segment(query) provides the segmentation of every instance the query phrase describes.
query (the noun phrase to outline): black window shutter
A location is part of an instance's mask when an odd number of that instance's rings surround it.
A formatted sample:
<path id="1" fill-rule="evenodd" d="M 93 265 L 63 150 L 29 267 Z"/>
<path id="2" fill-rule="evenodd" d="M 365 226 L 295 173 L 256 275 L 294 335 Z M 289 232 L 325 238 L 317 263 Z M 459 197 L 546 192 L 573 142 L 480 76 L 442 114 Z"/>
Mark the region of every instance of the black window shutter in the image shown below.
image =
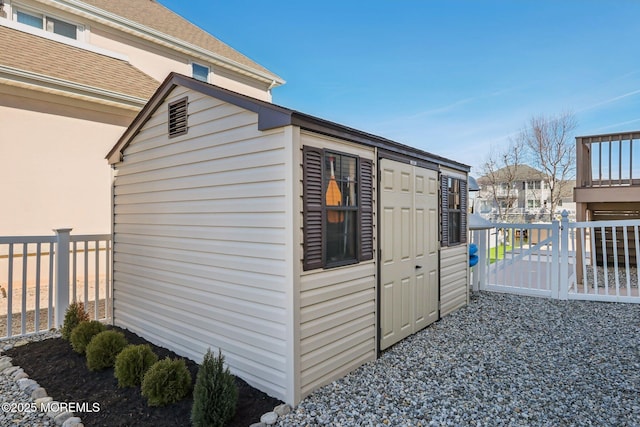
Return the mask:
<path id="1" fill-rule="evenodd" d="M 468 201 L 467 182 L 463 180 L 460 180 L 460 207 L 461 211 L 460 220 L 460 234 L 461 232 L 460 241 L 462 243 L 467 243 L 467 205 Z"/>
<path id="2" fill-rule="evenodd" d="M 303 257 L 303 270 L 309 270 L 323 267 L 323 228 L 322 213 L 323 206 L 322 187 L 322 178 L 323 150 L 312 147 L 304 146 L 303 151 L 303 247 L 304 254 Z"/>
<path id="3" fill-rule="evenodd" d="M 359 186 L 360 190 L 359 207 L 360 219 L 360 237 L 359 260 L 361 261 L 373 259 L 374 254 L 373 241 L 374 228 L 373 227 L 373 161 L 366 159 L 360 159 L 360 166 Z"/>
<path id="4" fill-rule="evenodd" d="M 448 194 L 449 196 L 448 176 L 445 175 L 441 175 L 441 187 L 440 191 L 441 195 L 441 246 L 449 246 L 449 233 L 448 229 L 449 211 Z"/>

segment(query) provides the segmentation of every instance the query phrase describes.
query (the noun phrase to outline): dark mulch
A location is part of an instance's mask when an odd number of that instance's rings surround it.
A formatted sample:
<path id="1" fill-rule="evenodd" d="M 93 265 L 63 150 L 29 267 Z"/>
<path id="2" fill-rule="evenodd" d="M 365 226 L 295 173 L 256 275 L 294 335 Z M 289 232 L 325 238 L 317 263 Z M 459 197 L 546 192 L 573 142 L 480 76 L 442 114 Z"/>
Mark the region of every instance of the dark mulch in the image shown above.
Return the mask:
<path id="1" fill-rule="evenodd" d="M 62 402 L 77 402 L 91 408 L 94 402 L 99 403 L 99 412 L 77 413 L 88 426 L 173 426 L 189 424 L 192 402 L 191 396 L 175 404 L 164 407 L 149 407 L 141 394 L 139 387 L 131 388 L 119 388 L 112 369 L 96 372 L 88 371 L 85 357 L 74 352 L 69 342 L 59 338 L 30 343 L 5 352 L 13 359 L 13 363 L 22 367 L 29 376 L 40 384 L 54 400 Z M 239 393 L 236 415 L 228 425 L 246 427 L 259 421 L 261 415 L 270 411 L 281 402 L 252 387 L 240 379 L 236 377 Z M 180 357 L 171 351 L 154 345 L 130 331 L 118 328 L 113 328 L 123 332 L 130 344 L 150 344 L 159 359 Z M 185 359 L 186 365 L 191 373 L 194 385 L 198 366 L 195 362 Z"/>

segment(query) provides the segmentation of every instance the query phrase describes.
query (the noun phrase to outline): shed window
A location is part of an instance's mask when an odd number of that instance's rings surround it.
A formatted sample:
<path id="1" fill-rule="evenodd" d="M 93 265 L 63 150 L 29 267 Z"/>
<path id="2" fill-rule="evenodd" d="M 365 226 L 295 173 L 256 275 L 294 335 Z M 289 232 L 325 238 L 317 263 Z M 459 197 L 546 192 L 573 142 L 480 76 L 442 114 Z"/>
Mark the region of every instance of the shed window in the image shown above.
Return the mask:
<path id="1" fill-rule="evenodd" d="M 186 134 L 188 130 L 188 113 L 187 109 L 188 105 L 188 100 L 186 97 L 168 104 L 168 126 L 169 138 L 181 135 Z"/>
<path id="2" fill-rule="evenodd" d="M 303 177 L 304 225 L 304 269 L 327 268 L 355 263 L 373 258 L 373 191 L 372 162 L 352 155 L 309 147 L 304 147 Z"/>
<path id="3" fill-rule="evenodd" d="M 466 181 L 458 178 L 442 175 L 441 180 L 442 235 L 441 236 L 442 246 L 451 246 L 467 242 L 466 236 L 467 228 L 466 224 L 467 208 L 467 188 Z"/>

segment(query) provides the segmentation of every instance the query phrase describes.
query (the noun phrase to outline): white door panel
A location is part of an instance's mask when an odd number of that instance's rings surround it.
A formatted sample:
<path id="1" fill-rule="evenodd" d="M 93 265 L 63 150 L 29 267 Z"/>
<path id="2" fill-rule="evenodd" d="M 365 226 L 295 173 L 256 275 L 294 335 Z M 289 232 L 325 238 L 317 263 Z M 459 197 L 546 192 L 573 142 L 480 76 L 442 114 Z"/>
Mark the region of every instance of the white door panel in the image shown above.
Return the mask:
<path id="1" fill-rule="evenodd" d="M 380 318 L 381 326 L 380 348 L 384 349 L 433 322 L 438 319 L 438 288 L 437 259 L 438 237 L 437 209 L 438 197 L 437 172 L 386 159 L 380 161 L 381 191 L 380 199 L 382 216 L 381 225 L 381 314 Z"/>

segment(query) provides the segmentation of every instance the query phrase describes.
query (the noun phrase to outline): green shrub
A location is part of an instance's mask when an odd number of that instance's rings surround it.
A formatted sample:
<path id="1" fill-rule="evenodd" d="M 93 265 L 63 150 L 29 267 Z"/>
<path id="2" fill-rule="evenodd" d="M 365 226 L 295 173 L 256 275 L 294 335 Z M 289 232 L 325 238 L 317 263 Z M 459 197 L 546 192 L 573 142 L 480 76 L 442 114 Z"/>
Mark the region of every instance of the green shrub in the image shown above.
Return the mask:
<path id="1" fill-rule="evenodd" d="M 144 376 L 141 389 L 142 395 L 148 399 L 149 406 L 162 406 L 177 402 L 186 396 L 189 392 L 191 388 L 191 376 L 183 359 L 173 359 L 167 358 L 157 362 L 148 370 Z"/>
<path id="2" fill-rule="evenodd" d="M 106 330 L 94 336 L 86 347 L 87 367 L 92 371 L 96 371 L 108 368 L 113 367 L 117 356 L 127 345 L 127 340 L 122 332 L 111 330 Z"/>
<path id="3" fill-rule="evenodd" d="M 238 396 L 238 390 L 233 376 L 228 368 L 224 369 L 224 358 L 221 353 L 216 358 L 209 348 L 197 373 L 193 396 L 193 403 L 191 415 L 191 419 L 193 427 L 207 427 L 211 426 L 222 427 L 235 415 Z"/>
<path id="4" fill-rule="evenodd" d="M 106 330 L 105 326 L 101 322 L 93 320 L 95 321 L 87 321 L 81 322 L 71 331 L 70 339 L 73 350 L 81 354 L 84 354 L 89 343 L 94 336 Z"/>
<path id="5" fill-rule="evenodd" d="M 68 307 L 65 314 L 63 325 L 61 330 L 62 338 L 66 340 L 70 340 L 71 334 L 74 328 L 84 321 L 89 321 L 89 315 L 85 310 L 82 302 L 72 302 Z"/>
<path id="6" fill-rule="evenodd" d="M 159 360 L 148 344 L 142 345 L 129 345 L 116 356 L 114 374 L 118 381 L 119 387 L 132 387 L 140 385 L 146 372 L 152 365 Z"/>

